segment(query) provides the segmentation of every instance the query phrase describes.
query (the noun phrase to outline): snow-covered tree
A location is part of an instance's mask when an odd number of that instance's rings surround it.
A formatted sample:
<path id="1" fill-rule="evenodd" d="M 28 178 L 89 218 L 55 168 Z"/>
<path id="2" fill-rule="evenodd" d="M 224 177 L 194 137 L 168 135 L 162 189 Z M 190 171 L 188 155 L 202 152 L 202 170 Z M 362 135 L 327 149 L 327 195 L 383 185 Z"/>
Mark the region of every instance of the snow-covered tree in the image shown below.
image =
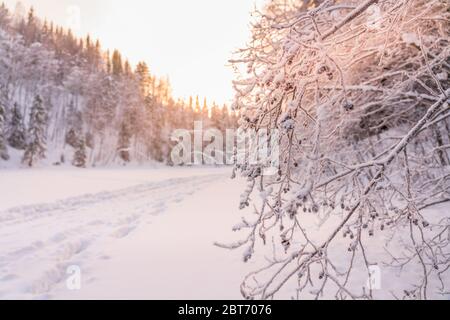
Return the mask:
<path id="1" fill-rule="evenodd" d="M 4 3 L 3 2 L 0 6 L 0 28 L 8 28 L 11 22 L 11 17 L 10 13 L 8 9 Z"/>
<path id="2" fill-rule="evenodd" d="M 0 159 L 5 160 L 5 161 L 9 160 L 9 157 L 5 135 L 5 124 L 6 112 L 4 107 L 0 104 Z"/>
<path id="3" fill-rule="evenodd" d="M 66 134 L 65 143 L 77 149 L 80 140 L 83 133 L 83 121 L 81 112 L 77 110 L 73 101 L 71 101 L 68 108 L 68 113 L 66 123 L 66 128 L 68 128 L 68 132 Z"/>
<path id="4" fill-rule="evenodd" d="M 75 151 L 73 161 L 73 165 L 79 168 L 85 168 L 87 163 L 86 144 L 84 137 L 81 137 L 78 142 L 78 144 Z"/>
<path id="5" fill-rule="evenodd" d="M 148 132 L 148 144 L 152 158 L 158 161 L 164 161 L 164 155 L 163 146 L 165 142 L 162 135 L 164 128 L 164 108 L 161 102 L 157 99 L 153 97 L 149 96 L 145 100 L 145 105 L 151 126 Z"/>
<path id="6" fill-rule="evenodd" d="M 447 290 L 443 277 L 448 277 L 450 258 L 448 235 L 450 224 L 450 216 L 440 221 L 430 221 L 424 210 L 449 198 L 450 182 L 447 164 L 449 145 L 449 48 L 450 34 L 448 2 L 423 0 L 405 1 L 372 0 L 356 1 L 295 1 L 273 0 L 262 11 L 256 11 L 251 42 L 231 61 L 241 73 L 234 83 L 236 94 L 234 109 L 242 112 L 241 129 L 278 133 L 279 164 L 272 176 L 263 174 L 273 163 L 238 163 L 237 167 L 248 180 L 248 186 L 241 199 L 242 209 L 255 203 L 255 216 L 246 218 L 235 230 L 249 230 L 245 240 L 232 245 L 221 245 L 227 248 L 245 247 L 244 261 L 248 261 L 256 254 L 259 245 L 269 245 L 279 249 L 265 267 L 250 274 L 240 288 L 246 298 L 272 299 L 288 282 L 297 285 L 296 297 L 373 298 L 373 288 L 364 284 L 354 290 L 350 285 L 355 278 L 371 274 L 371 265 L 384 263 L 401 271 L 409 267 L 422 269 L 422 276 L 414 283 L 406 282 L 402 291 L 394 293 L 399 297 L 427 299 L 430 281 L 440 282 L 442 294 Z M 372 241 L 385 248 L 393 260 L 380 262 L 367 244 Z M 400 252 L 390 252 L 392 242 L 400 246 Z M 311 227 L 311 219 L 322 228 Z"/>
<path id="7" fill-rule="evenodd" d="M 24 124 L 22 115 L 16 102 L 13 108 L 10 122 L 8 130 L 8 142 L 10 146 L 18 150 L 24 150 L 26 147 L 26 130 Z"/>
<path id="8" fill-rule="evenodd" d="M 25 41 L 28 43 L 33 43 L 39 40 L 39 36 L 37 22 L 33 6 L 29 10 L 25 27 L 24 34 Z"/>
<path id="9" fill-rule="evenodd" d="M 131 129 L 129 125 L 130 124 L 125 121 L 124 121 L 121 126 L 119 133 L 118 150 L 119 157 L 125 162 L 130 162 L 131 158 L 130 157 L 130 147 L 131 133 Z"/>
<path id="10" fill-rule="evenodd" d="M 37 95 L 34 100 L 30 115 L 28 130 L 28 144 L 26 148 L 22 162 L 30 167 L 40 160 L 45 158 L 46 148 L 46 136 L 47 118 L 47 114 L 42 101 L 41 97 Z"/>
<path id="11" fill-rule="evenodd" d="M 66 136 L 65 140 L 66 144 L 67 144 L 72 147 L 75 148 L 78 146 L 79 137 L 76 132 L 72 127 L 67 133 Z"/>
<path id="12" fill-rule="evenodd" d="M 148 96 L 149 93 L 151 89 L 151 83 L 152 81 L 148 65 L 144 62 L 140 62 L 136 67 L 135 74 L 140 87 L 141 95 L 144 97 Z"/>

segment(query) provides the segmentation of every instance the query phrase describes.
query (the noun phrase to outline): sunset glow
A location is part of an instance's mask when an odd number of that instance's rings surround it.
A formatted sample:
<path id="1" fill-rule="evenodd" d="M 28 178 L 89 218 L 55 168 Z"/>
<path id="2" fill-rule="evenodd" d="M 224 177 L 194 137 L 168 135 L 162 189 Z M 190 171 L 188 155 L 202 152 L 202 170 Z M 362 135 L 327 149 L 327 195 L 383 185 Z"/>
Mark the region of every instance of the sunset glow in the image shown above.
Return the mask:
<path id="1" fill-rule="evenodd" d="M 33 5 L 38 16 L 45 17 L 65 27 L 72 27 L 78 36 L 89 34 L 101 41 L 104 48 L 118 49 L 134 64 L 142 60 L 148 63 L 153 73 L 162 76 L 169 75 L 175 97 L 187 98 L 191 95 L 198 95 L 215 99 L 219 103 L 229 102 L 233 95 L 231 85 L 233 74 L 231 69 L 225 66 L 234 49 L 244 46 L 249 37 L 249 13 L 253 10 L 255 3 L 260 4 L 262 0 L 194 0 L 190 1 L 180 0 L 151 1 L 133 0 L 124 1 L 120 0 L 22 0 L 21 3 L 27 8 Z M 6 0 L 5 3 L 14 10 L 18 0 Z M 76 16 L 78 10 L 80 14 L 78 26 Z"/>

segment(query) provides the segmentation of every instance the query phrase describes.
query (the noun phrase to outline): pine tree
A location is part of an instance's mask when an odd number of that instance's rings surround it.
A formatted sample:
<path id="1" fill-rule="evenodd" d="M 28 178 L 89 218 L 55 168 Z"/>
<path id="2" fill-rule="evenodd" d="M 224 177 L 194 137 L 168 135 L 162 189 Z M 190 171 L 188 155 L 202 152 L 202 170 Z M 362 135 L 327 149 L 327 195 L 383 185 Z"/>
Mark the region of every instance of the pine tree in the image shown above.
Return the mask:
<path id="1" fill-rule="evenodd" d="M 145 62 L 140 62 L 136 67 L 135 74 L 139 83 L 140 90 L 143 97 L 145 97 L 149 94 L 151 78 L 148 66 Z"/>
<path id="2" fill-rule="evenodd" d="M 10 25 L 11 21 L 11 16 L 9 11 L 5 4 L 6 3 L 2 3 L 0 7 L 0 27 L 4 29 L 5 29 Z"/>
<path id="3" fill-rule="evenodd" d="M 68 145 L 74 148 L 76 148 L 79 142 L 78 143 L 78 138 L 77 134 L 73 128 L 71 128 L 66 135 L 66 136 L 65 140 Z"/>
<path id="4" fill-rule="evenodd" d="M 122 123 L 119 134 L 118 151 L 119 155 L 122 160 L 126 162 L 130 162 L 130 152 L 129 152 L 131 136 L 131 130 L 129 125 L 126 120 L 122 122 Z"/>
<path id="5" fill-rule="evenodd" d="M 124 74 L 128 77 L 130 77 L 132 75 L 132 71 L 131 66 L 128 60 L 126 60 L 124 66 Z"/>
<path id="6" fill-rule="evenodd" d="M 119 75 L 123 74 L 123 66 L 122 59 L 121 55 L 118 50 L 114 50 L 112 58 L 112 71 L 113 75 L 119 76 Z"/>
<path id="7" fill-rule="evenodd" d="M 221 131 L 225 131 L 223 130 L 226 129 L 223 125 L 222 127 L 222 111 L 216 103 L 214 103 L 212 108 L 211 109 L 211 126 L 215 129 L 217 129 Z"/>
<path id="8" fill-rule="evenodd" d="M 105 61 L 106 71 L 109 75 L 112 71 L 112 67 L 111 58 L 109 50 L 108 49 L 105 55 L 105 58 L 104 58 L 106 62 Z"/>
<path id="9" fill-rule="evenodd" d="M 29 123 L 29 139 L 30 141 L 26 149 L 22 162 L 30 167 L 32 167 L 35 163 L 41 159 L 45 158 L 46 146 L 46 125 L 47 115 L 41 98 L 38 94 L 35 98 L 31 111 Z"/>
<path id="10" fill-rule="evenodd" d="M 41 37 L 40 37 L 43 44 L 47 45 L 48 47 L 53 49 L 54 44 L 53 40 L 53 26 L 49 26 L 49 24 L 47 20 L 45 20 L 41 32 Z"/>
<path id="11" fill-rule="evenodd" d="M 9 135 L 8 142 L 10 146 L 18 150 L 24 150 L 26 147 L 26 134 L 22 115 L 16 103 L 12 111 L 12 115 L 9 128 Z"/>
<path id="12" fill-rule="evenodd" d="M 79 168 L 85 168 L 86 166 L 87 155 L 86 154 L 86 142 L 83 136 L 81 139 L 79 139 L 78 145 L 75 152 L 73 161 L 73 165 Z"/>
<path id="13" fill-rule="evenodd" d="M 197 95 L 195 100 L 194 115 L 194 121 L 201 121 L 202 119 L 202 109 L 200 103 L 199 97 Z"/>
<path id="14" fill-rule="evenodd" d="M 94 71 L 98 71 L 100 68 L 102 61 L 103 61 L 102 56 L 101 49 L 101 45 L 99 40 L 97 40 L 95 44 L 94 55 Z"/>
<path id="15" fill-rule="evenodd" d="M 0 103 L 0 159 L 2 159 L 6 161 L 10 159 L 8 154 L 5 136 L 4 131 L 5 133 L 5 119 L 6 113 L 4 108 Z"/>
<path id="16" fill-rule="evenodd" d="M 36 19 L 33 6 L 31 7 L 28 13 L 25 32 L 25 39 L 28 44 L 35 42 L 37 39 L 38 32 Z"/>
<path id="17" fill-rule="evenodd" d="M 208 127 L 210 126 L 210 122 L 209 109 L 206 98 L 204 98 L 204 101 L 203 106 L 201 112 L 201 119 L 203 123 L 204 127 Z"/>
<path id="18" fill-rule="evenodd" d="M 195 112 L 199 114 L 201 113 L 201 108 L 200 103 L 199 96 L 196 96 L 195 108 Z"/>
<path id="19" fill-rule="evenodd" d="M 82 134 L 83 128 L 83 120 L 81 112 L 76 109 L 74 101 L 71 101 L 68 108 L 68 113 L 66 121 L 69 130 L 66 135 L 65 139 L 66 143 L 74 148 L 77 148 L 79 143 L 79 138 Z"/>
<path id="20" fill-rule="evenodd" d="M 207 99 L 205 98 L 204 97 L 204 101 L 202 109 L 202 113 L 204 118 L 208 118 L 209 116 L 209 108 L 207 103 Z"/>
<path id="21" fill-rule="evenodd" d="M 164 161 L 164 155 L 163 146 L 164 142 L 163 137 L 164 121 L 166 118 L 166 114 L 165 109 L 161 103 L 157 100 L 149 96 L 145 100 L 145 105 L 150 124 L 150 127 L 148 132 L 149 136 L 148 138 L 149 144 L 148 142 L 149 153 L 153 159 L 160 162 Z"/>

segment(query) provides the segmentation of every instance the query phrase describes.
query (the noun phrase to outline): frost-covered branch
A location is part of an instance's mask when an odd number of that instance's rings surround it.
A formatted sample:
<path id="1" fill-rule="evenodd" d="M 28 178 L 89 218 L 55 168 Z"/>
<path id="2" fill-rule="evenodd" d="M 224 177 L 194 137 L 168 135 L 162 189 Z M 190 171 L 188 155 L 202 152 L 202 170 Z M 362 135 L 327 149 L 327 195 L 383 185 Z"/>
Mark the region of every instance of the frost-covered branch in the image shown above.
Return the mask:
<path id="1" fill-rule="evenodd" d="M 401 270 L 418 267 L 422 270 L 420 279 L 406 280 L 401 295 L 405 298 L 429 298 L 431 284 L 449 277 L 449 240 L 442 236 L 449 227 L 449 218 L 436 220 L 430 212 L 432 204 L 438 204 L 450 198 L 450 157 L 449 84 L 450 34 L 448 5 L 441 1 L 368 1 L 313 1 L 308 4 L 302 1 L 271 1 L 257 16 L 250 45 L 239 52 L 233 62 L 241 72 L 234 83 L 236 90 L 235 108 L 242 112 L 241 128 L 280 130 L 280 165 L 275 176 L 263 176 L 264 164 L 259 168 L 246 164 L 238 167 L 251 186 L 242 196 L 241 209 L 246 208 L 251 202 L 260 207 L 257 222 L 243 228 L 250 231 L 242 246 L 252 248 L 252 256 L 257 256 L 258 250 L 273 239 L 275 255 L 266 266 L 248 276 L 240 289 L 246 298 L 274 298 L 286 288 L 296 285 L 296 297 L 352 299 L 374 298 L 373 288 L 362 282 L 355 287 L 355 278 L 370 277 L 372 265 L 399 266 L 384 260 L 402 261 Z M 376 246 L 384 246 L 389 254 L 388 258 L 376 254 Z M 262 202 L 250 195 L 263 192 Z M 443 295 L 448 289 L 443 284 L 440 290 Z"/>

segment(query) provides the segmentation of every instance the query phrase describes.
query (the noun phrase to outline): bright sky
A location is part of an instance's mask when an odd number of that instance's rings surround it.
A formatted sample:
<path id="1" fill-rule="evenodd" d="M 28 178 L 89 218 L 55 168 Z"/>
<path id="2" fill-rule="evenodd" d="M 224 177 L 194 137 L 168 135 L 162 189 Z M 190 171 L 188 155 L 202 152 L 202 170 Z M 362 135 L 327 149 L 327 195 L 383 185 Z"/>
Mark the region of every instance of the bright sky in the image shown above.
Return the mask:
<path id="1" fill-rule="evenodd" d="M 256 4 L 261 5 L 265 0 L 21 0 L 26 7 L 33 5 L 38 16 L 47 18 L 63 26 L 71 26 L 77 34 L 82 35 L 89 33 L 95 38 L 99 38 L 104 48 L 118 48 L 134 64 L 141 60 L 146 61 L 154 74 L 169 76 L 176 97 L 186 97 L 193 95 L 205 96 L 220 103 L 229 102 L 233 95 L 231 84 L 233 76 L 232 69 L 226 66 L 232 51 L 246 43 L 250 34 L 249 29 L 250 13 Z M 16 6 L 18 0 L 3 0 L 11 9 Z"/>

